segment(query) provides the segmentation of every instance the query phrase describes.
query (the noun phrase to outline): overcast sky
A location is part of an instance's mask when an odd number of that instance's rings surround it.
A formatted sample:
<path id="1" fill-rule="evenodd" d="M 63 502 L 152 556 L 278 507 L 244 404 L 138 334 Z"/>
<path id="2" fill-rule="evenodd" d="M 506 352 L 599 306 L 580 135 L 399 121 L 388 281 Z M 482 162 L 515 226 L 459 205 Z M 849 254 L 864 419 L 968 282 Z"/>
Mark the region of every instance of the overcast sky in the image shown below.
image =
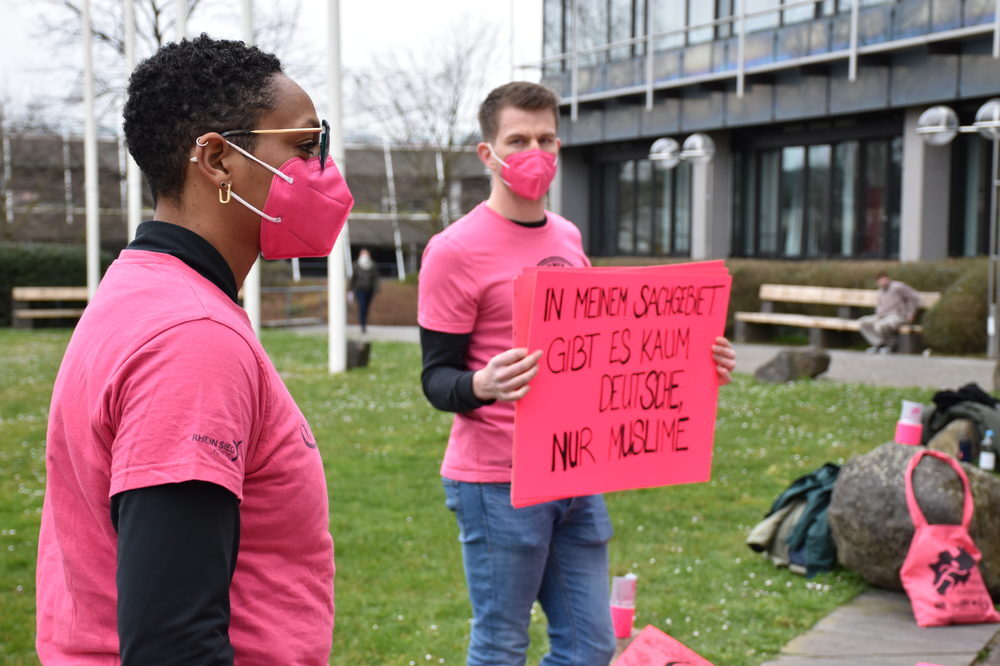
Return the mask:
<path id="1" fill-rule="evenodd" d="M 541 0 L 340 0 L 342 28 L 342 61 L 344 69 L 369 67 L 374 54 L 397 50 L 408 51 L 421 50 L 440 38 L 453 25 L 488 23 L 496 29 L 497 57 L 489 78 L 495 85 L 511 79 L 513 63 L 521 64 L 541 58 Z M 78 66 L 82 61 L 82 47 L 58 48 L 48 36 L 40 34 L 42 14 L 61 15 L 43 2 L 26 2 L 22 0 L 0 0 L 0 98 L 17 113 L 22 112 L 30 100 L 60 98 L 71 88 L 79 88 Z M 188 35 L 205 31 L 215 37 L 241 38 L 241 2 L 230 0 L 223 9 L 209 15 L 194 15 L 188 27 Z M 321 57 L 325 38 L 326 0 L 300 0 L 301 8 L 296 39 L 315 46 L 315 50 L 297 50 Z M 63 119 L 75 133 L 83 123 L 80 107 L 67 107 L 51 103 L 46 106 L 46 116 Z M 295 79 L 299 63 L 285 55 L 286 68 Z M 258 16 L 277 3 L 255 0 Z M 323 91 L 309 90 L 319 106 L 325 101 Z M 524 70 L 513 70 L 518 79 L 526 75 Z M 91 0 L 106 5 L 108 0 Z"/>

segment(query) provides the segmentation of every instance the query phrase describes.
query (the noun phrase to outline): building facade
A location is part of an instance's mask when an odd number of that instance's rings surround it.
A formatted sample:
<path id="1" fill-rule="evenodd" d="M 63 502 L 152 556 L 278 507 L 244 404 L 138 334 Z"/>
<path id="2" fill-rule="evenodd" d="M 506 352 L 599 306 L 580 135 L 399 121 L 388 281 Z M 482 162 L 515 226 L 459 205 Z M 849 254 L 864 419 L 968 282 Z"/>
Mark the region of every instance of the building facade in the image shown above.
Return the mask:
<path id="1" fill-rule="evenodd" d="M 930 105 L 947 104 L 969 125 L 984 101 L 1000 94 L 1000 20 L 994 0 L 544 0 L 542 81 L 559 93 L 563 147 L 552 207 L 580 224 L 591 255 L 641 255 L 701 258 L 748 257 L 795 259 L 854 258 L 925 260 L 988 254 L 991 223 L 992 143 L 975 134 L 963 134 L 946 146 L 928 146 L 916 132 L 918 118 Z M 651 142 L 664 136 L 681 142 L 693 133 L 706 133 L 715 143 L 714 159 L 701 165 L 684 160 L 669 170 L 649 158 Z"/>

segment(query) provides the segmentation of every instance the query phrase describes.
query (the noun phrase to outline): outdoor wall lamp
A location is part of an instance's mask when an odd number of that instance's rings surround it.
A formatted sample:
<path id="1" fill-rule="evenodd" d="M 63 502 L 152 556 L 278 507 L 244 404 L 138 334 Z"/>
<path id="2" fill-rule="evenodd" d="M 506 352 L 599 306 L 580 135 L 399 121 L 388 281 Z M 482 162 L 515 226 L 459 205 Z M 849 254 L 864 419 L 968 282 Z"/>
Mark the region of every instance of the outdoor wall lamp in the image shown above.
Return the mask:
<path id="1" fill-rule="evenodd" d="M 677 166 L 682 160 L 689 161 L 693 164 L 706 164 L 713 159 L 715 152 L 715 144 L 711 137 L 703 133 L 695 133 L 684 139 L 683 146 L 674 139 L 667 137 L 659 138 L 651 145 L 648 158 L 658 170 L 669 170 Z"/>
<path id="2" fill-rule="evenodd" d="M 941 105 L 930 107 L 921 114 L 917 122 L 916 132 L 929 145 L 942 146 L 951 142 L 958 133 L 978 132 L 982 138 L 991 141 L 993 146 L 990 197 L 990 221 L 987 304 L 987 356 L 992 359 L 1000 358 L 1000 337 L 997 330 L 998 298 L 1000 291 L 997 281 L 1000 276 L 1000 256 L 998 246 L 1000 219 L 998 215 L 998 162 L 1000 158 L 1000 98 L 991 98 L 978 109 L 973 125 L 961 126 L 955 111 L 949 107 Z"/>

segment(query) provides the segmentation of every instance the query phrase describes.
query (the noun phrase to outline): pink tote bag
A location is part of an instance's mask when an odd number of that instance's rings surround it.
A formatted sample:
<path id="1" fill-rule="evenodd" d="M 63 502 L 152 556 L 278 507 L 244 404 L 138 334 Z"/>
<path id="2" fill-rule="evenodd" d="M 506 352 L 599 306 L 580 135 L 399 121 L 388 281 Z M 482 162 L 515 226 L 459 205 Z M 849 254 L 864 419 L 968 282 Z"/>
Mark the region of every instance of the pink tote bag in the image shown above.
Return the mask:
<path id="1" fill-rule="evenodd" d="M 915 532 L 900 572 L 901 580 L 911 603 L 917 624 L 922 627 L 961 624 L 1000 622 L 1000 614 L 995 609 L 978 567 L 982 555 L 967 532 L 973 513 L 973 501 L 967 476 L 959 463 L 949 456 L 937 451 L 924 449 L 917 452 L 910 460 L 905 473 L 905 493 Z M 964 492 L 964 504 L 961 524 L 929 524 L 917 502 L 912 483 L 913 473 L 923 456 L 932 456 L 949 464 L 961 479 Z"/>

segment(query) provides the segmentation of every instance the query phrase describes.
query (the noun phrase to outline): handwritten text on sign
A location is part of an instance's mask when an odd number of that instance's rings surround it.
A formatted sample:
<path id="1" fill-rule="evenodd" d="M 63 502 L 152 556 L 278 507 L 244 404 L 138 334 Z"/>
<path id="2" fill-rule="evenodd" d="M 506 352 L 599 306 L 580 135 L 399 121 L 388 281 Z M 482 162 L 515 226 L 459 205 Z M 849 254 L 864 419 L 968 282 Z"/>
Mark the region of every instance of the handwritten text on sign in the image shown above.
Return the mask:
<path id="1" fill-rule="evenodd" d="M 518 402 L 515 423 L 514 483 L 513 500 L 517 507 L 553 498 L 632 488 L 707 480 L 710 467 L 717 383 L 710 347 L 723 328 L 731 278 L 722 270 L 685 275 L 678 271 L 648 271 L 541 270 L 533 275 L 533 299 L 515 306 L 533 308 L 518 321 L 527 322 L 526 347 L 543 350 L 540 370 L 527 397 Z"/>

